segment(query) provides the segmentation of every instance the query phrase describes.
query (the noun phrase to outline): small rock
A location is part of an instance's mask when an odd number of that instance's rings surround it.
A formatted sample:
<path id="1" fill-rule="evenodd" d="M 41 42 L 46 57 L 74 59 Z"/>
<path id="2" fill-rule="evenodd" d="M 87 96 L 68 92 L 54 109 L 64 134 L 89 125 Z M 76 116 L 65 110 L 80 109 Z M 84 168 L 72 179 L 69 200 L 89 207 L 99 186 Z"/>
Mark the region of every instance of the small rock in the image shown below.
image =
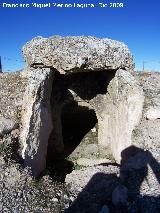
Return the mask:
<path id="1" fill-rule="evenodd" d="M 70 198 L 71 203 L 72 202 L 76 199 L 72 196 Z"/>
<path id="2" fill-rule="evenodd" d="M 128 190 L 125 186 L 121 185 L 119 185 L 113 190 L 112 195 L 112 202 L 115 206 L 122 205 L 126 205 L 128 197 Z"/>
<path id="3" fill-rule="evenodd" d="M 54 202 L 58 202 L 58 199 L 57 198 L 53 198 L 52 201 Z"/>
<path id="4" fill-rule="evenodd" d="M 94 133 L 97 131 L 95 127 L 90 130 Z"/>
<path id="5" fill-rule="evenodd" d="M 152 107 L 146 112 L 145 117 L 149 120 L 155 120 L 160 118 L 160 107 Z"/>
<path id="6" fill-rule="evenodd" d="M 11 133 L 12 137 L 17 138 L 18 138 L 20 133 L 19 129 L 14 129 L 14 131 L 13 129 Z"/>

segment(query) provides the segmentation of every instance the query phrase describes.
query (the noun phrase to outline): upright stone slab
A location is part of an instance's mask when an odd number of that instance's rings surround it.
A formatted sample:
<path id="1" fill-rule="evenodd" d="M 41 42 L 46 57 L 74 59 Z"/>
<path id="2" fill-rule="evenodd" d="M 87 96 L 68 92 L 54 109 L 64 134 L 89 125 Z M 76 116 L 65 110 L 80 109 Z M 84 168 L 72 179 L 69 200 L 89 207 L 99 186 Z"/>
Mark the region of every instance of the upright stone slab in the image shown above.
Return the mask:
<path id="1" fill-rule="evenodd" d="M 99 143 L 106 148 L 110 147 L 112 153 L 116 161 L 120 163 L 121 159 L 121 152 L 132 144 L 132 132 L 139 123 L 142 116 L 144 97 L 142 88 L 138 84 L 134 77 L 128 72 L 121 69 L 117 71 L 115 76 L 110 83 L 108 87 L 108 94 L 106 94 L 106 100 L 103 106 L 103 110 L 100 117 L 99 122 Z"/>
<path id="2" fill-rule="evenodd" d="M 38 68 L 30 70 L 28 81 L 28 85 L 25 92 L 24 97 L 22 111 L 22 127 L 20 137 L 23 148 L 22 152 L 22 156 L 24 160 L 24 164 L 31 167 L 34 175 L 37 176 L 45 169 L 46 165 L 46 160 L 48 141 L 50 135 L 53 128 L 52 123 L 52 118 L 50 106 L 50 99 L 52 88 L 53 72 L 48 68 Z"/>

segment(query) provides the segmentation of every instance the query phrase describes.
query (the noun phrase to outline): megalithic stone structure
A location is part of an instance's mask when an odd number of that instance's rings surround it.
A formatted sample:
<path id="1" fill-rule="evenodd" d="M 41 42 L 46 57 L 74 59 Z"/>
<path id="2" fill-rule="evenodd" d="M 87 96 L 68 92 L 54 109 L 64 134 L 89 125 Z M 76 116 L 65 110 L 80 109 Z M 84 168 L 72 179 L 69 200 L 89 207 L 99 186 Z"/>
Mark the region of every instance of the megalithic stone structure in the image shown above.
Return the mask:
<path id="1" fill-rule="evenodd" d="M 132 144 L 132 132 L 139 123 L 142 115 L 143 103 L 144 98 L 142 89 L 139 87 L 138 83 L 132 74 L 134 70 L 134 64 L 132 56 L 127 46 L 120 42 L 109 39 L 101 39 L 89 36 L 66 37 L 55 36 L 47 39 L 40 37 L 35 38 L 26 44 L 23 48 L 23 52 L 28 68 L 29 73 L 28 85 L 24 97 L 22 109 L 22 115 L 21 122 L 22 126 L 20 136 L 22 148 L 22 156 L 24 160 L 24 164 L 31 167 L 34 175 L 37 176 L 45 169 L 46 165 L 47 149 L 51 152 L 60 154 L 64 152 L 65 147 L 62 129 L 63 129 L 62 114 L 67 104 L 81 106 L 86 106 L 90 109 L 94 110 L 98 121 L 98 145 L 107 155 L 108 149 L 118 163 L 121 161 L 121 152 Z"/>

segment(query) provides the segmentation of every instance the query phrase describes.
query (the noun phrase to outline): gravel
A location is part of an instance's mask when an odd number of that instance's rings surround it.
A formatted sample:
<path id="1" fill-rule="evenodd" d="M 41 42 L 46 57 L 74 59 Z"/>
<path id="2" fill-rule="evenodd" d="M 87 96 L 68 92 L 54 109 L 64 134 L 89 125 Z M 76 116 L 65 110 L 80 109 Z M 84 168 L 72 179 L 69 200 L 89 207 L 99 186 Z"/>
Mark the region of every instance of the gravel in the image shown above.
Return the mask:
<path id="1" fill-rule="evenodd" d="M 67 187 L 63 183 L 59 183 L 54 181 L 47 175 L 43 176 L 40 180 L 35 180 L 31 175 L 29 169 L 25 169 L 21 168 L 19 164 L 14 164 L 10 163 L 6 164 L 1 167 L 0 188 L 1 193 L 0 196 L 0 212 L 49 212 L 58 213 L 63 211 L 63 209 L 68 208 L 71 201 Z M 14 168 L 15 174 L 11 174 Z"/>
<path id="2" fill-rule="evenodd" d="M 6 142 L 5 148 L 1 150 L 0 155 L 0 212 L 10 212 L 19 213 L 23 212 L 28 213 L 32 212 L 37 213 L 92 213 L 96 213 L 106 211 L 113 213 L 128 212 L 130 213 L 135 212 L 156 213 L 160 212 L 160 192 L 159 188 L 160 180 L 160 163 L 158 159 L 147 151 L 143 153 L 142 159 L 145 159 L 142 164 L 140 160 L 140 154 L 130 159 L 129 163 L 121 167 L 117 164 L 107 163 L 82 168 L 78 170 L 74 170 L 66 176 L 65 182 L 58 182 L 49 171 L 46 170 L 43 175 L 36 180 L 32 175 L 30 168 L 23 168 L 21 160 L 13 148 L 15 145 L 15 141 L 11 138 L 11 134 L 5 136 L 5 139 L 1 140 L 1 145 Z M 119 205 L 117 206 L 112 203 L 112 199 L 113 191 L 121 184 L 128 189 L 128 197 L 127 202 L 123 205 Z"/>

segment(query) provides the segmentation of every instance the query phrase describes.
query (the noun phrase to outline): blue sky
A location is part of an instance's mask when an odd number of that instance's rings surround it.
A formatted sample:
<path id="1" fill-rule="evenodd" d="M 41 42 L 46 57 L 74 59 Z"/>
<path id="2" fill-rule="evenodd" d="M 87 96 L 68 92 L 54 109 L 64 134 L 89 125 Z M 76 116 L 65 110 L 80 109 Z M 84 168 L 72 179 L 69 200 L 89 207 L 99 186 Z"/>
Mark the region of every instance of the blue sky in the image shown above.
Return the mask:
<path id="1" fill-rule="evenodd" d="M 54 35 L 89 35 L 96 36 L 101 38 L 105 37 L 125 42 L 129 47 L 134 57 L 136 65 L 136 69 L 142 69 L 142 62 L 145 61 L 145 69 L 150 70 L 160 70 L 160 0 L 91 0 L 24 0 L 6 0 L 5 3 L 29 3 L 33 2 L 42 3 L 50 2 L 73 3 L 94 3 L 96 4 L 101 3 L 120 2 L 124 3 L 124 8 L 102 8 L 98 7 L 92 8 L 47 8 L 43 9 L 35 8 L 3 8 L 2 6 L 3 0 L 1 0 L 0 7 L 0 54 L 2 58 L 3 70 L 17 70 L 24 67 L 23 59 L 21 51 L 22 46 L 28 41 L 35 37 L 40 35 L 44 37 L 48 37 Z"/>

